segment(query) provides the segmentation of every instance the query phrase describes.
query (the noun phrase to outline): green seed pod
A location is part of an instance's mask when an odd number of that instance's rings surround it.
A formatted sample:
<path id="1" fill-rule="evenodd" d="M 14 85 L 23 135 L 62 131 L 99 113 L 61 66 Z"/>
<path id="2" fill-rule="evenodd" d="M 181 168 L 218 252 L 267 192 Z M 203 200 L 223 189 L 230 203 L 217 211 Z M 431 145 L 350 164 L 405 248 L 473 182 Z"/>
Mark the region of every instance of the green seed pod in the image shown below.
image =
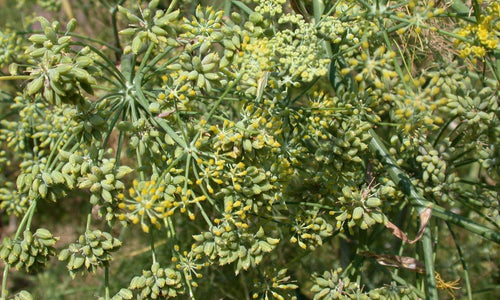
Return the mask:
<path id="1" fill-rule="evenodd" d="M 12 265 L 14 263 L 18 261 L 18 255 L 13 255 L 15 254 L 11 252 L 8 257 L 7 259 L 7 263 Z"/>
<path id="2" fill-rule="evenodd" d="M 372 219 L 376 221 L 374 222 L 380 223 L 384 223 L 385 217 L 384 219 L 384 215 L 381 212 L 373 211 L 370 214 L 371 218 L 374 218 Z"/>
<path id="3" fill-rule="evenodd" d="M 360 219 L 363 215 L 364 213 L 364 209 L 361 207 L 355 207 L 353 211 L 352 218 L 352 219 L 356 220 Z"/>
<path id="4" fill-rule="evenodd" d="M 267 243 L 269 243 L 270 245 L 274 245 L 273 246 L 278 244 L 280 240 L 276 238 L 267 237 L 266 239 Z"/>
<path id="5" fill-rule="evenodd" d="M 113 198 L 110 192 L 104 189 L 103 189 L 101 193 L 102 198 L 107 202 L 111 203 L 113 199 Z"/>
<path id="6" fill-rule="evenodd" d="M 118 293 L 118 295 L 122 297 L 124 299 L 128 300 L 133 298 L 133 294 L 132 291 L 131 291 L 127 289 L 122 288 Z"/>
<path id="7" fill-rule="evenodd" d="M 115 188 L 116 187 L 112 184 L 107 183 L 105 180 L 102 180 L 100 183 L 102 188 L 104 188 L 102 189 L 110 192 L 114 190 Z"/>
<path id="8" fill-rule="evenodd" d="M 163 278 L 157 278 L 156 283 L 157 286 L 161 288 L 163 288 L 166 284 L 166 280 Z"/>
<path id="9" fill-rule="evenodd" d="M 268 253 L 266 252 L 271 252 L 273 248 L 270 244 L 265 241 L 262 241 L 262 240 L 258 242 L 259 246 L 262 251 Z"/>
<path id="10" fill-rule="evenodd" d="M 139 36 L 134 37 L 133 41 L 132 42 L 131 49 L 133 53 L 137 55 L 144 44 L 144 39 L 138 35 Z"/>
<path id="11" fill-rule="evenodd" d="M 13 246 L 11 253 L 11 255 L 13 255 L 17 258 L 21 253 L 22 252 L 22 248 L 20 244 L 19 243 L 15 243 Z"/>
<path id="12" fill-rule="evenodd" d="M 159 43 L 159 41 L 156 34 L 152 32 L 148 31 L 147 34 L 148 39 L 154 43 L 157 44 Z"/>
<path id="13" fill-rule="evenodd" d="M 120 35 L 127 36 L 132 36 L 136 31 L 136 29 L 134 28 L 128 28 L 124 29 L 120 31 L 119 32 Z"/>
<path id="14" fill-rule="evenodd" d="M 43 76 L 39 76 L 39 77 L 35 79 L 29 83 L 28 84 L 26 88 L 27 95 L 32 95 L 36 93 L 42 88 L 44 80 L 44 78 Z"/>
<path id="15" fill-rule="evenodd" d="M 51 177 L 49 173 L 45 172 L 43 172 L 41 176 L 42 176 L 42 178 L 43 182 L 47 185 L 52 185 L 54 182 L 53 178 Z"/>
<path id="16" fill-rule="evenodd" d="M 100 257 L 103 256 L 104 252 L 104 249 L 99 247 L 95 248 L 94 249 L 93 247 L 92 252 L 96 257 Z"/>
<path id="17" fill-rule="evenodd" d="M 46 37 L 53 43 L 57 43 L 57 39 L 58 40 L 56 31 L 52 28 L 52 27 L 48 26 L 44 28 L 43 27 Z"/>
<path id="18" fill-rule="evenodd" d="M 180 43 L 176 40 L 173 38 L 168 38 L 166 42 L 167 46 L 176 47 L 180 46 Z"/>
<path id="19" fill-rule="evenodd" d="M 205 84 L 205 76 L 204 78 L 203 74 L 198 74 L 197 83 L 197 87 L 201 89 L 205 86 L 206 82 Z"/>
<path id="20" fill-rule="evenodd" d="M 27 39 L 36 44 L 42 44 L 48 40 L 48 39 L 45 35 L 41 34 L 33 34 Z"/>
<path id="21" fill-rule="evenodd" d="M 215 248 L 215 244 L 212 242 L 207 242 L 204 244 L 203 251 L 206 256 L 210 257 L 213 252 Z"/>
<path id="22" fill-rule="evenodd" d="M 422 175 L 422 178 L 423 182 L 427 182 L 429 178 L 429 173 L 426 171 L 424 171 Z"/>
<path id="23" fill-rule="evenodd" d="M 201 67 L 202 63 L 199 57 L 196 56 L 192 58 L 191 62 L 193 66 L 194 69 L 199 71 L 200 69 L 201 71 Z"/>
<path id="24" fill-rule="evenodd" d="M 40 243 L 47 247 L 52 247 L 57 241 L 56 239 L 52 238 L 50 239 L 40 239 Z"/>
<path id="25" fill-rule="evenodd" d="M 345 186 L 342 188 L 342 192 L 345 198 L 349 199 L 352 198 L 352 192 L 350 187 L 349 186 Z"/>
<path id="26" fill-rule="evenodd" d="M 236 48 L 234 44 L 233 44 L 231 40 L 227 39 L 223 39 L 222 41 L 224 48 L 234 51 L 236 50 Z"/>
<path id="27" fill-rule="evenodd" d="M 140 23 L 142 22 L 141 18 L 140 18 L 132 13 L 131 11 L 127 10 L 125 14 L 126 18 L 130 21 L 128 22 L 135 23 Z"/>
<path id="28" fill-rule="evenodd" d="M 67 174 L 63 174 L 63 176 L 66 182 L 67 187 L 71 189 L 75 188 L 74 187 L 75 181 L 73 177 Z"/>
<path id="29" fill-rule="evenodd" d="M 261 22 L 263 20 L 263 16 L 259 13 L 257 12 L 253 12 L 250 16 L 249 18 L 250 22 L 254 23 L 252 24 L 257 24 Z"/>
<path id="30" fill-rule="evenodd" d="M 220 78 L 218 74 L 216 73 L 208 73 L 204 74 L 205 78 L 209 80 L 218 80 Z"/>
<path id="31" fill-rule="evenodd" d="M 201 71 L 204 73 L 206 73 L 214 69 L 216 65 L 215 63 L 206 63 L 201 66 Z"/>
<path id="32" fill-rule="evenodd" d="M 208 51 L 211 47 L 212 44 L 211 43 L 207 38 L 206 40 L 204 40 L 200 46 L 199 50 L 200 54 L 204 54 L 208 52 Z"/>
<path id="33" fill-rule="evenodd" d="M 59 254 L 58 258 L 60 261 L 64 261 L 68 259 L 70 254 L 70 253 L 69 249 L 63 249 Z"/>
<path id="34" fill-rule="evenodd" d="M 31 190 L 35 191 L 36 192 L 37 192 L 41 184 L 41 180 L 39 178 L 35 178 L 32 183 L 31 188 Z"/>
<path id="35" fill-rule="evenodd" d="M 371 197 L 367 199 L 365 203 L 367 206 L 371 208 L 375 208 L 381 205 L 382 203 L 380 199 L 379 198 Z"/>
<path id="36" fill-rule="evenodd" d="M 52 171 L 50 175 L 55 183 L 58 184 L 62 184 L 66 181 L 65 180 L 62 173 L 58 171 Z"/>
<path id="37" fill-rule="evenodd" d="M 195 70 L 194 70 L 189 73 L 187 75 L 188 80 L 194 80 L 198 78 L 199 73 Z"/>
<path id="38" fill-rule="evenodd" d="M 79 257 L 75 257 L 74 260 L 73 264 L 71 265 L 71 269 L 76 270 L 74 269 L 78 269 L 84 265 L 85 261 L 86 260 L 82 257 L 78 256 Z"/>
<path id="39" fill-rule="evenodd" d="M 69 159 L 71 155 L 71 153 L 63 150 L 59 150 L 59 154 L 58 158 L 62 161 L 69 161 Z"/>
<path id="40" fill-rule="evenodd" d="M 61 45 L 65 44 L 70 42 L 72 38 L 71 36 L 62 36 L 64 37 L 60 37 L 57 41 L 58 44 Z"/>
<path id="41" fill-rule="evenodd" d="M 168 36 L 168 32 L 160 27 L 155 25 L 151 28 L 151 30 L 152 32 L 157 35 L 162 36 Z"/>
<path id="42" fill-rule="evenodd" d="M 47 195 L 48 189 L 46 184 L 42 183 L 39 185 L 38 192 L 43 199 L 45 199 Z"/>
<path id="43" fill-rule="evenodd" d="M 24 242 L 25 240 L 27 244 L 31 244 L 33 241 L 33 235 L 30 230 L 26 230 L 23 232 Z"/>
<path id="44" fill-rule="evenodd" d="M 11 251 L 10 249 L 4 246 L 2 246 L 0 250 L 0 259 L 5 260 L 9 255 Z"/>
<path id="45" fill-rule="evenodd" d="M 22 189 L 26 186 L 24 185 L 31 185 L 31 182 L 26 182 L 27 177 L 25 173 L 21 173 L 17 178 L 16 181 L 16 185 L 19 190 L 24 190 Z"/>
<path id="46" fill-rule="evenodd" d="M 47 51 L 47 49 L 43 48 L 40 48 L 32 50 L 28 53 L 30 57 L 35 58 L 37 58 L 43 56 Z"/>
<path id="47" fill-rule="evenodd" d="M 27 262 L 29 258 L 30 257 L 28 252 L 23 251 L 20 255 L 19 258 L 20 261 L 23 262 Z"/>
<path id="48" fill-rule="evenodd" d="M 147 283 L 147 278 L 143 276 L 138 276 L 140 277 L 135 277 L 136 281 L 134 285 L 135 285 L 135 288 L 137 288 L 141 289 L 145 287 Z"/>
<path id="49" fill-rule="evenodd" d="M 83 163 L 84 161 L 83 157 L 79 155 L 72 153 L 74 154 L 70 154 L 69 158 L 69 162 L 74 165 Z"/>
<path id="50" fill-rule="evenodd" d="M 26 267 L 31 267 L 35 262 L 36 261 L 34 256 L 30 256 L 28 259 L 28 260 L 25 264 Z"/>
<path id="51" fill-rule="evenodd" d="M 154 23 L 159 26 L 165 26 L 170 25 L 171 21 L 175 20 L 179 15 L 180 14 L 180 10 L 176 10 L 168 14 L 164 15 L 160 18 L 154 20 Z"/>
<path id="52" fill-rule="evenodd" d="M 52 239 L 53 237 L 52 233 L 48 230 L 44 228 L 38 228 L 35 233 L 35 235 L 37 238 L 44 239 Z"/>

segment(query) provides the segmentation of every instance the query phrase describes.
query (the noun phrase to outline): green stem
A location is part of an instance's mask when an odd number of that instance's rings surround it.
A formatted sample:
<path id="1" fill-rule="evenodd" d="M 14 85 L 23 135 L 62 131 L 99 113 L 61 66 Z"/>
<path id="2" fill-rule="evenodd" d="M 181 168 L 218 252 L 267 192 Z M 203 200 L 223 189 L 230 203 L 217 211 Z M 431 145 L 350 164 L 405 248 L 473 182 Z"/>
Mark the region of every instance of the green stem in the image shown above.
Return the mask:
<path id="1" fill-rule="evenodd" d="M 186 164 L 185 177 L 186 179 L 185 184 L 183 189 L 185 194 L 186 192 L 187 194 L 187 185 L 188 181 L 187 178 L 189 178 L 189 170 L 192 156 L 191 153 L 188 153 L 187 155 Z M 202 205 L 197 200 L 196 204 L 199 209 L 200 209 L 200 213 L 201 213 L 204 219 L 211 228 L 213 225 L 210 219 L 206 213 Z"/>
<path id="2" fill-rule="evenodd" d="M 114 47 L 113 45 L 103 41 L 99 40 L 86 36 L 82 35 L 72 32 L 71 32 L 66 35 L 71 36 L 86 40 L 92 42 L 105 46 L 114 51 L 116 52 L 114 53 L 121 53 L 122 50 L 121 49 L 119 42 Z"/>
<path id="3" fill-rule="evenodd" d="M 202 192 L 205 196 L 206 197 L 208 202 L 220 213 L 221 212 L 220 208 L 216 205 L 214 200 L 211 197 L 202 184 L 200 184 L 199 187 L 202 191 Z M 193 174 L 194 174 L 197 181 L 201 179 L 200 178 L 196 168 L 196 164 L 193 164 Z M 196 161 L 198 158 L 198 156 L 194 153 L 193 152 L 193 157 Z"/>
<path id="4" fill-rule="evenodd" d="M 90 231 L 91 224 L 92 220 L 92 211 L 93 207 L 91 204 L 89 207 L 89 211 L 87 215 L 86 226 L 86 231 Z"/>
<path id="5" fill-rule="evenodd" d="M 47 172 L 52 168 L 54 164 L 52 161 L 53 158 L 56 152 L 58 152 L 58 147 L 61 142 L 65 136 L 71 125 L 71 123 L 66 126 L 66 127 L 60 135 L 53 148 L 47 160 L 47 162 L 45 166 L 44 171 Z M 68 145 L 74 138 L 74 136 L 72 136 L 68 141 Z"/>
<path id="6" fill-rule="evenodd" d="M 8 273 L 10 268 L 10 264 L 6 263 L 5 263 L 3 275 L 2 282 L 1 298 L 0 298 L 1 300 L 5 300 L 7 295 L 8 295 L 8 292 L 6 288 L 7 284 Z"/>
<path id="7" fill-rule="evenodd" d="M 425 229 L 422 239 L 423 252 L 424 256 L 424 260 L 426 272 L 426 285 L 427 295 L 426 299 L 430 299 L 437 300 L 438 296 L 435 279 L 434 261 L 433 256 L 434 253 L 432 245 L 431 230 L 428 225 Z"/>
<path id="8" fill-rule="evenodd" d="M 150 242 L 151 252 L 152 256 L 153 264 L 156 263 L 157 260 L 156 255 L 155 245 L 153 231 L 154 233 L 154 229 L 155 228 L 151 227 L 150 232 Z"/>
<path id="9" fill-rule="evenodd" d="M 111 20 L 113 32 L 113 36 L 115 40 L 115 47 L 112 48 L 114 48 L 115 56 L 116 61 L 120 61 L 122 52 L 119 35 L 118 36 L 117 19 L 118 5 L 120 5 L 126 0 L 120 0 L 111 10 Z"/>
<path id="10" fill-rule="evenodd" d="M 115 168 L 118 168 L 119 164 L 120 164 L 121 152 L 123 145 L 123 141 L 125 134 L 123 131 L 120 131 L 118 138 L 116 154 L 115 161 Z"/>
<path id="11" fill-rule="evenodd" d="M 472 300 L 472 292 L 468 271 L 468 269 L 464 258 L 463 253 L 459 244 L 457 241 L 457 239 L 456 235 L 447 221 L 446 224 L 454 241 L 464 272 L 465 283 L 466 285 L 467 295 L 469 300 Z"/>
<path id="12" fill-rule="evenodd" d="M 117 110 L 114 114 L 114 116 L 110 124 L 103 143 L 102 147 L 105 148 L 109 140 L 117 122 L 125 106 L 125 104 L 126 103 L 122 102 Z"/>
<path id="13" fill-rule="evenodd" d="M 147 104 L 147 100 L 142 90 L 142 83 L 143 73 L 140 67 L 134 80 L 134 89 L 136 92 L 137 98 L 131 99 L 131 101 L 137 100 L 137 102 L 141 105 L 143 109 L 149 113 L 149 109 Z M 153 121 L 165 131 L 174 141 L 178 143 L 181 147 L 186 148 L 187 146 L 186 142 L 168 125 L 166 121 L 160 118 L 153 118 Z M 144 67 L 142 62 L 140 66 Z"/>
<path id="14" fill-rule="evenodd" d="M 109 267 L 105 266 L 104 271 L 104 275 L 105 293 L 105 300 L 109 300 L 110 299 L 109 282 Z"/>
<path id="15" fill-rule="evenodd" d="M 24 231 L 25 225 L 27 224 L 31 224 L 31 221 L 34 214 L 35 209 L 36 209 L 38 198 L 36 198 L 31 204 L 23 218 L 20 223 L 15 234 L 14 239 L 15 240 L 19 237 L 22 231 Z"/>
<path id="16" fill-rule="evenodd" d="M 30 75 L 11 75 L 7 76 L 0 76 L 0 81 L 17 80 L 21 80 L 30 79 L 33 77 Z"/>
<path id="17" fill-rule="evenodd" d="M 87 47 L 102 58 L 106 63 L 106 67 L 109 71 L 111 75 L 115 77 L 119 82 L 122 87 L 126 87 L 125 83 L 126 81 L 125 77 L 123 75 L 117 68 L 113 62 L 97 48 L 91 45 L 81 42 L 73 42 L 72 45 L 82 46 L 83 47 Z M 107 68 L 108 65 L 111 68 Z"/>
<path id="18" fill-rule="evenodd" d="M 168 55 L 171 50 L 175 48 L 171 46 L 166 47 L 168 48 L 163 49 L 161 53 L 157 54 L 147 65 L 142 71 L 144 73 L 153 67 L 158 67 L 158 62 L 162 59 L 167 55 Z M 171 58 L 167 61 L 162 63 L 161 65 L 163 66 L 167 66 L 178 59 L 180 55 L 181 54 L 178 54 Z"/>
<path id="19" fill-rule="evenodd" d="M 138 70 L 137 71 L 136 78 L 134 79 L 137 79 L 139 73 L 141 73 L 144 68 L 145 67 L 148 60 L 151 54 L 153 49 L 154 49 L 155 44 L 151 42 L 148 47 L 144 56 L 142 60 Z"/>

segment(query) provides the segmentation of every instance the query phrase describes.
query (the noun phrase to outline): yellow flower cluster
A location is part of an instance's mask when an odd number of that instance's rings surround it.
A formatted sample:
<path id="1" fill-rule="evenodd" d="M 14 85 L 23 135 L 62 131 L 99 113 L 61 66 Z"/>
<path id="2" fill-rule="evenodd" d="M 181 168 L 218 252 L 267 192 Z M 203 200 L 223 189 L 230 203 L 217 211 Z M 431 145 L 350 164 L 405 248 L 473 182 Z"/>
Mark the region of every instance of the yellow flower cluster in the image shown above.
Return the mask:
<path id="1" fill-rule="evenodd" d="M 181 176 L 172 178 L 172 184 L 168 184 L 165 180 L 158 182 L 154 179 L 149 181 L 133 181 L 133 187 L 129 189 L 130 198 L 126 198 L 122 193 L 118 195 L 120 202 L 118 208 L 124 211 L 118 214 L 119 220 L 127 220 L 135 224 L 141 223 L 141 227 L 144 232 L 149 232 L 151 224 L 160 229 L 161 225 L 160 221 L 174 214 L 175 211 L 178 207 L 182 213 L 186 212 L 189 204 L 205 200 L 205 196 L 195 197 L 192 190 L 189 189 L 185 191 L 179 186 L 174 186 L 175 182 L 180 181 Z M 194 219 L 194 214 L 188 212 L 190 218 Z"/>
<path id="2" fill-rule="evenodd" d="M 459 55 L 464 58 L 472 55 L 473 58 L 482 58 L 489 52 L 495 50 L 499 47 L 500 39 L 500 1 L 492 1 L 487 7 L 484 14 L 482 14 L 477 24 L 469 23 L 463 28 L 460 29 L 457 34 L 463 39 L 455 39 L 455 45 L 459 50 Z"/>

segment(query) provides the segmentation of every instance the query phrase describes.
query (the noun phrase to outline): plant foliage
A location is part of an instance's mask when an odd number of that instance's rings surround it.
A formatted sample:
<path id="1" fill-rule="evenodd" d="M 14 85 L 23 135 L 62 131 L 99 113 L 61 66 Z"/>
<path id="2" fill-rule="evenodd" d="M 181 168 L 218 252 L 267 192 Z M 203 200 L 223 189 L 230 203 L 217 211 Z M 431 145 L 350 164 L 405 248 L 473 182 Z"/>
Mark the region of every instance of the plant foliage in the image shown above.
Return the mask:
<path id="1" fill-rule="evenodd" d="M 4 266 L 1 299 L 33 299 L 35 293 L 10 287 L 9 275 L 24 271 L 43 286 L 42 275 L 61 264 L 71 278 L 95 278 L 92 296 L 107 299 L 229 298 L 234 299 L 435 299 L 439 297 L 473 297 L 473 293 L 487 292 L 498 297 L 500 225 L 498 188 L 500 181 L 500 1 L 494 0 L 451 1 L 293 0 L 158 1 L 99 1 L 90 13 L 86 1 L 40 1 L 19 1 L 19 10 L 49 9 L 54 20 L 29 15 L 19 27 L 4 26 L 0 34 L 1 99 L 0 106 L 0 206 L 3 216 L 13 216 L 17 223 L 14 232 L 3 238 L 0 254 Z M 83 25 L 72 15 L 103 17 Z M 63 223 L 76 228 L 75 234 L 67 236 L 59 231 Z M 116 271 L 133 262 L 126 272 Z M 478 278 L 490 273 L 490 281 Z"/>

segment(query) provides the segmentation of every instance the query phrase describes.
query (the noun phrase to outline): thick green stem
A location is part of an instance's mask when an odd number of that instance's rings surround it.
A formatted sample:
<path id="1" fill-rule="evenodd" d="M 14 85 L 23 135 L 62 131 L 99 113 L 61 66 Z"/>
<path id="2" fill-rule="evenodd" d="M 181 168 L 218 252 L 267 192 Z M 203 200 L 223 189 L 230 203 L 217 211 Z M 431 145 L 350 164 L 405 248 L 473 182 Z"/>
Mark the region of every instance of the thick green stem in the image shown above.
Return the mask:
<path id="1" fill-rule="evenodd" d="M 116 61 L 120 61 L 122 52 L 119 35 L 118 34 L 117 19 L 118 5 L 120 5 L 126 0 L 120 0 L 120 2 L 115 6 L 111 9 L 111 20 L 113 31 L 113 36 L 115 40 L 115 47 L 112 48 L 114 48 L 115 56 Z"/>
<path id="2" fill-rule="evenodd" d="M 431 230 L 428 225 L 425 229 L 424 234 L 422 238 L 422 244 L 423 248 L 424 260 L 426 272 L 426 281 L 427 299 L 431 299 L 436 300 L 438 299 L 438 295 L 437 291 L 435 278 L 434 259 L 433 260 L 434 253 L 432 245 Z"/>
<path id="3" fill-rule="evenodd" d="M 106 266 L 104 269 L 104 275 L 105 293 L 105 300 L 109 300 L 110 299 L 109 284 L 109 267 Z"/>

